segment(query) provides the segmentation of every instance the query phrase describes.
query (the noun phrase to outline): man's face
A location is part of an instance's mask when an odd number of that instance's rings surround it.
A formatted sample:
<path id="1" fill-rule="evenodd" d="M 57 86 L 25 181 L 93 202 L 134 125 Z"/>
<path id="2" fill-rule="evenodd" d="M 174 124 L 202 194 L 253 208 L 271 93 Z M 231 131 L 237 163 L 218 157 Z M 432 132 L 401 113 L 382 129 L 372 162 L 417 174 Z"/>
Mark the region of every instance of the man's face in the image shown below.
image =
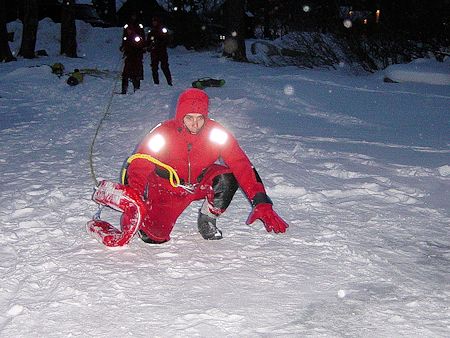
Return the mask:
<path id="1" fill-rule="evenodd" d="M 203 115 L 201 114 L 195 113 L 186 114 L 183 120 L 185 126 L 191 134 L 196 134 L 200 132 L 205 123 L 205 119 Z"/>

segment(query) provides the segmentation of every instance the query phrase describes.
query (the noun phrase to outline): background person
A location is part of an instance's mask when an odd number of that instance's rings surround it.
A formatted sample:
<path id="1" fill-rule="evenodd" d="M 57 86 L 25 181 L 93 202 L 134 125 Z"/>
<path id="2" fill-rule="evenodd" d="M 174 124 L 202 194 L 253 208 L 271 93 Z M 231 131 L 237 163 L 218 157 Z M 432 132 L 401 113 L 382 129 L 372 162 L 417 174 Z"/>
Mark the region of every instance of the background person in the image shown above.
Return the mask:
<path id="1" fill-rule="evenodd" d="M 169 37 L 167 28 L 163 27 L 159 18 L 153 16 L 151 29 L 148 33 L 147 38 L 147 48 L 149 49 L 151 58 L 151 67 L 153 80 L 155 84 L 159 84 L 159 76 L 158 69 L 160 64 L 163 73 L 169 86 L 172 86 L 172 78 L 171 73 L 169 68 L 167 48 L 169 40 Z"/>
<path id="2" fill-rule="evenodd" d="M 126 94 L 127 92 L 129 81 L 132 82 L 134 91 L 140 88 L 140 81 L 143 80 L 143 58 L 145 46 L 145 32 L 142 24 L 138 23 L 137 16 L 133 13 L 128 23 L 123 26 L 123 31 L 122 43 L 119 50 L 123 52 L 124 60 L 124 65 L 122 73 L 122 88 L 121 93 Z"/>

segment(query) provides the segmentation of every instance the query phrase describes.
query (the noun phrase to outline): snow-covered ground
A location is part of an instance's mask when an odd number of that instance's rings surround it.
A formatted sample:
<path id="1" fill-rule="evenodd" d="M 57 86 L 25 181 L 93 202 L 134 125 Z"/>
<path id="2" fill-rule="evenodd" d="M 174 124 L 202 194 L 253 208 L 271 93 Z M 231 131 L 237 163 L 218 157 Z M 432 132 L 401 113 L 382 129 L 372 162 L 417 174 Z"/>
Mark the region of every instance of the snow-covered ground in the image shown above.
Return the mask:
<path id="1" fill-rule="evenodd" d="M 121 58 L 119 51 L 121 29 L 93 29 L 78 22 L 79 56 L 76 60 L 58 56 L 59 26 L 43 20 L 39 28 L 37 49 L 46 49 L 51 56 L 0 64 L 0 162 L 2 185 L 0 199 L 0 337 L 443 337 L 450 336 L 450 86 L 419 82 L 383 83 L 384 72 L 368 76 L 350 76 L 343 67 L 337 71 L 263 67 L 249 63 L 235 63 L 214 53 L 198 53 L 181 49 L 169 50 L 175 87 L 151 84 L 148 56 L 145 60 L 145 78 L 140 91 L 129 95 L 110 95 L 119 85 Z M 94 146 L 93 166 L 96 177 L 117 181 L 121 166 L 143 136 L 157 123 L 172 116 L 177 96 L 196 79 L 204 76 L 226 78 L 226 86 L 206 89 L 211 99 L 211 116 L 231 129 L 261 174 L 278 213 L 291 225 L 285 235 L 268 234 L 261 223 L 249 227 L 244 224 L 251 207 L 239 191 L 226 214 L 218 221 L 225 238 L 220 241 L 204 241 L 196 230 L 196 214 L 201 202 L 192 204 L 178 220 L 169 243 L 149 246 L 136 237 L 126 248 L 108 249 L 89 236 L 84 226 L 98 208 L 90 199 L 93 191 L 89 151 L 98 124 L 107 111 Z M 83 84 L 71 88 L 47 66 L 61 61 L 69 72 L 75 68 L 95 68 L 109 71 L 108 77 L 87 76 Z M 8 29 L 18 31 L 11 49 L 18 51 L 21 26 L 13 22 Z M 118 225 L 119 213 L 105 210 L 102 217 Z"/>

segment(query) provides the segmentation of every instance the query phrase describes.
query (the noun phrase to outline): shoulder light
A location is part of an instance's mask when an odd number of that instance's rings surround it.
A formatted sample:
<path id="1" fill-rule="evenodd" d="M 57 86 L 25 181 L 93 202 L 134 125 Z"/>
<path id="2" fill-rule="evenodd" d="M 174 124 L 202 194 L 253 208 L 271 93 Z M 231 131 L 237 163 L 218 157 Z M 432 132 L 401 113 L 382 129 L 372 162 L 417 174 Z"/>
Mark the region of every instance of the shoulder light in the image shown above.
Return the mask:
<path id="1" fill-rule="evenodd" d="M 142 24 L 139 24 L 139 26 L 142 30 L 144 28 Z"/>
<path id="2" fill-rule="evenodd" d="M 126 24 L 122 27 L 125 29 L 128 28 L 128 24 Z"/>
<path id="3" fill-rule="evenodd" d="M 150 150 L 156 153 L 158 152 L 165 146 L 166 142 L 164 138 L 161 134 L 156 134 L 150 138 L 147 145 Z"/>
<path id="4" fill-rule="evenodd" d="M 226 132 L 220 129 L 216 128 L 213 128 L 210 133 L 209 138 L 211 141 L 220 145 L 221 145 L 225 144 L 228 138 L 228 136 Z"/>

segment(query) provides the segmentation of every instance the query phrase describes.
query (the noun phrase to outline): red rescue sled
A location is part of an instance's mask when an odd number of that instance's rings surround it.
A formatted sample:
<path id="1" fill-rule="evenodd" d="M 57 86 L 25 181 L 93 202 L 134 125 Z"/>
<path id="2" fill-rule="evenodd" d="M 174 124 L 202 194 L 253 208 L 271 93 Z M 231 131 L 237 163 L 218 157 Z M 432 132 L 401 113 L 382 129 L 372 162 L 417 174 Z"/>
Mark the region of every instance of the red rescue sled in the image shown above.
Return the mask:
<path id="1" fill-rule="evenodd" d="M 98 205 L 107 206 L 123 213 L 120 223 L 120 228 L 114 227 L 109 223 L 100 219 L 99 214 L 92 220 L 87 223 L 87 229 L 89 233 L 106 246 L 111 247 L 124 246 L 130 241 L 137 231 L 145 214 L 145 205 L 138 193 L 133 189 L 127 186 L 117 183 L 104 180 L 100 182 L 95 191 L 92 198 Z"/>

